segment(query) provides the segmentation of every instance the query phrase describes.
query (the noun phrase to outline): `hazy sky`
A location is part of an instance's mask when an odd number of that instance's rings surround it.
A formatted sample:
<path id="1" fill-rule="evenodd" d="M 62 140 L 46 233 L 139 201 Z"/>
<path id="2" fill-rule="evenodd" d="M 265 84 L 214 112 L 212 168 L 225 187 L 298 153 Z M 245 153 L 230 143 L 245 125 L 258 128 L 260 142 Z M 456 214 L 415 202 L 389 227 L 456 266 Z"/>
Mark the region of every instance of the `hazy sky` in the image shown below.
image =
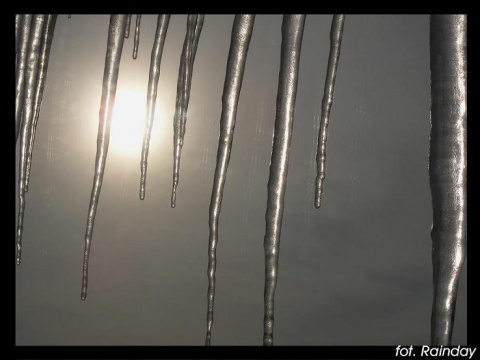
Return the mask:
<path id="1" fill-rule="evenodd" d="M 90 261 L 88 300 L 80 301 L 85 226 L 93 178 L 98 121 L 109 16 L 60 15 L 57 22 L 36 139 L 30 184 L 26 199 L 22 263 L 16 270 L 16 345 L 204 345 L 206 331 L 208 214 L 218 141 L 221 101 L 233 16 L 206 15 L 196 57 L 175 209 L 170 208 L 173 160 L 173 122 L 179 61 L 186 29 L 186 15 L 172 15 L 163 53 L 154 132 L 150 149 L 145 201 L 139 200 L 141 130 L 143 126 L 150 57 L 157 16 L 143 15 L 138 60 L 132 60 L 133 34 L 125 41 L 117 92 L 120 115 L 113 120 L 111 145 L 96 219 Z M 276 291 L 274 341 L 276 345 L 368 345 L 427 344 L 430 340 L 430 314 L 433 294 L 430 232 L 432 213 L 428 178 L 429 114 L 429 20 L 427 15 L 389 16 L 347 16 L 338 71 L 327 146 L 327 169 L 322 206 L 318 211 L 313 205 L 317 132 L 328 57 L 331 15 L 308 15 L 304 33 L 279 260 L 279 277 Z M 217 278 L 212 345 L 261 345 L 263 338 L 264 237 L 267 188 L 279 71 L 282 15 L 257 15 L 247 61 L 219 227 Z M 453 344 L 467 344 L 467 284 L 465 267 L 459 285 Z M 126 126 L 126 141 L 120 125 Z"/>

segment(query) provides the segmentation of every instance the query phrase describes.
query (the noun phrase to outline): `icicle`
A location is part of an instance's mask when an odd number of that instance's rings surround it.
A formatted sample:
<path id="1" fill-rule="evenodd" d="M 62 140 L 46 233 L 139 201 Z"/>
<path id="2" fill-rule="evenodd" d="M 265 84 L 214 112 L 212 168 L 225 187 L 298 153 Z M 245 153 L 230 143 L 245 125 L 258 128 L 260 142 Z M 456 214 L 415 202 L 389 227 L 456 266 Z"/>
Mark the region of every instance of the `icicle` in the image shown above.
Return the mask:
<path id="1" fill-rule="evenodd" d="M 146 175 L 147 169 L 147 163 L 151 133 L 155 111 L 155 105 L 156 101 L 161 62 L 164 44 L 169 24 L 170 15 L 158 15 L 156 32 L 153 46 L 151 56 L 147 96 L 147 117 L 142 149 L 141 164 L 140 195 L 142 201 L 145 197 Z"/>
<path id="2" fill-rule="evenodd" d="M 282 218 L 288 168 L 288 163 L 294 116 L 294 109 L 298 79 L 300 52 L 305 20 L 305 15 L 283 15 L 281 56 L 274 136 L 272 149 L 268 187 L 268 194 L 266 216 L 266 230 L 264 242 L 265 256 L 264 327 L 264 345 L 273 345 L 274 305 L 274 296 L 278 274 L 278 263 Z"/>
<path id="3" fill-rule="evenodd" d="M 190 94 L 193 66 L 199 39 L 204 20 L 204 15 L 188 15 L 187 26 L 187 32 L 184 43 L 181 58 L 177 88 L 176 110 L 174 117 L 174 159 L 173 182 L 171 201 L 171 206 L 173 209 L 176 205 L 176 191 L 179 179 L 179 172 L 181 152 L 185 131 L 186 119 Z"/>
<path id="4" fill-rule="evenodd" d="M 85 300 L 87 295 L 88 275 L 88 263 L 94 223 L 103 178 L 109 143 L 111 121 L 116 92 L 122 50 L 124 41 L 125 29 L 127 22 L 127 15 L 111 15 L 108 33 L 108 40 L 103 81 L 102 95 L 99 119 L 99 125 L 97 141 L 97 151 L 95 165 L 95 170 L 93 186 L 89 206 L 85 239 L 85 243 L 81 300 Z"/>
<path id="5" fill-rule="evenodd" d="M 429 171 L 433 210 L 433 224 L 431 234 L 433 245 L 432 259 L 433 263 L 434 296 L 431 321 L 431 345 L 450 345 L 454 320 L 458 282 L 466 254 L 467 196 L 467 104 L 467 15 L 432 15 L 430 26 L 431 107 L 431 125 Z"/>
<path id="6" fill-rule="evenodd" d="M 68 14 L 67 17 L 69 19 L 71 19 L 71 14 Z"/>
<path id="7" fill-rule="evenodd" d="M 27 61 L 29 40 L 30 36 L 30 31 L 32 19 L 32 14 L 22 15 L 23 20 L 21 24 L 21 28 L 19 30 L 19 40 L 17 57 L 16 62 L 16 81 L 15 114 L 16 141 L 18 141 L 19 134 L 21 126 L 24 98 L 25 69 Z"/>
<path id="8" fill-rule="evenodd" d="M 185 86 L 184 97 L 186 105 L 182 114 L 180 126 L 180 146 L 183 147 L 187 116 L 187 110 L 190 96 L 191 86 L 191 82 L 193 71 L 193 66 L 196 53 L 198 45 L 200 35 L 203 25 L 204 19 L 204 15 L 197 15 L 195 26 L 194 28 L 193 41 L 191 44 L 191 54 L 189 64 L 186 68 L 185 72 L 186 76 L 186 81 Z"/>
<path id="9" fill-rule="evenodd" d="M 125 30 L 125 38 L 129 38 L 130 33 L 131 21 L 132 15 L 130 14 L 128 15 L 127 16 L 127 22 Z"/>
<path id="10" fill-rule="evenodd" d="M 326 159 L 326 145 L 328 133 L 328 127 L 330 112 L 334 97 L 333 94 L 338 63 L 340 54 L 343 31 L 345 19 L 345 14 L 333 16 L 330 35 L 330 51 L 322 105 L 321 119 L 318 139 L 316 160 L 317 164 L 317 170 L 315 194 L 315 207 L 320 208 L 321 204 L 323 185 L 323 181 L 325 177 Z"/>
<path id="11" fill-rule="evenodd" d="M 249 44 L 251 37 L 255 19 L 255 15 L 236 15 L 232 30 L 230 49 L 228 58 L 226 74 L 222 99 L 222 112 L 220 122 L 220 132 L 214 181 L 209 212 L 209 222 L 210 232 L 208 253 L 209 257 L 208 270 L 208 276 L 209 284 L 207 297 L 208 303 L 206 345 L 210 345 L 211 339 L 211 333 L 213 322 L 213 315 L 215 288 L 216 254 L 216 249 L 218 241 L 218 225 L 222 199 L 226 176 L 233 140 L 237 108 L 241 89 L 243 76 Z"/>
<path id="12" fill-rule="evenodd" d="M 16 260 L 17 264 L 21 264 L 21 245 L 23 229 L 23 224 L 25 204 L 25 182 L 30 130 L 34 115 L 34 101 L 41 41 L 43 27 L 45 19 L 45 15 L 35 15 L 32 20 L 30 40 L 28 46 L 27 62 L 25 72 L 25 93 L 23 107 L 23 120 L 21 125 L 19 167 L 19 186 L 18 190 L 19 200 L 19 205 L 17 229 L 17 236 L 16 243 L 17 255 Z"/>
<path id="13" fill-rule="evenodd" d="M 136 22 L 134 38 L 133 58 L 134 59 L 136 59 L 137 58 L 139 42 L 140 30 L 141 19 L 142 15 L 137 15 Z"/>
<path id="14" fill-rule="evenodd" d="M 57 15 L 49 14 L 46 18 L 42 38 L 42 43 L 40 51 L 40 56 L 38 73 L 37 84 L 35 92 L 34 109 L 34 116 L 31 128 L 30 138 L 28 150 L 25 185 L 25 190 L 27 193 L 28 189 L 34 142 L 35 138 L 36 128 L 40 111 L 48 67 L 49 55 L 53 38 Z"/>
<path id="15" fill-rule="evenodd" d="M 15 17 L 15 52 L 17 55 L 19 43 L 19 36 L 20 30 L 22 26 L 23 20 L 23 16 L 19 14 L 16 14 Z"/>

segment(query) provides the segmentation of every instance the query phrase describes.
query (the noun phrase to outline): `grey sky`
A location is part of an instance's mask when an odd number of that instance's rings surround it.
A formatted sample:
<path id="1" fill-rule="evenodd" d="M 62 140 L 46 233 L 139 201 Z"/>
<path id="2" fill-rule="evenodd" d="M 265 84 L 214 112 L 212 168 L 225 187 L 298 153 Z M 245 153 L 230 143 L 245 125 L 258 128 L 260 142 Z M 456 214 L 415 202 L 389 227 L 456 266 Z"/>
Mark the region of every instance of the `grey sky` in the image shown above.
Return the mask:
<path id="1" fill-rule="evenodd" d="M 157 102 L 164 109 L 160 124 L 160 140 L 150 147 L 145 201 L 139 201 L 140 150 L 126 154 L 110 149 L 96 220 L 90 260 L 88 300 L 80 301 L 83 241 L 94 168 L 99 107 L 109 16 L 58 16 L 35 146 L 30 185 L 26 200 L 22 263 L 16 270 L 16 345 L 203 345 L 206 328 L 208 212 L 215 165 L 223 85 L 233 16 L 206 15 L 196 57 L 175 209 L 170 208 L 173 149 L 173 121 L 179 60 L 186 29 L 186 15 L 172 15 L 164 49 Z M 347 16 L 338 71 L 327 146 L 327 170 L 322 207 L 318 210 L 313 207 L 317 129 L 328 57 L 331 15 L 308 15 L 305 26 L 280 250 L 279 277 L 275 300 L 275 345 L 356 345 L 425 344 L 429 342 L 432 283 L 430 226 L 432 213 L 427 169 L 429 133 L 429 66 L 428 15 Z M 236 129 L 220 219 L 216 295 L 212 345 L 261 345 L 263 333 L 264 237 L 267 188 L 278 79 L 282 16 L 257 16 L 247 61 L 237 117 Z M 146 92 L 151 49 L 157 16 L 143 15 L 138 60 L 132 60 L 133 34 L 125 42 L 117 89 L 136 87 Z M 460 283 L 452 344 L 467 344 L 466 265 Z"/>

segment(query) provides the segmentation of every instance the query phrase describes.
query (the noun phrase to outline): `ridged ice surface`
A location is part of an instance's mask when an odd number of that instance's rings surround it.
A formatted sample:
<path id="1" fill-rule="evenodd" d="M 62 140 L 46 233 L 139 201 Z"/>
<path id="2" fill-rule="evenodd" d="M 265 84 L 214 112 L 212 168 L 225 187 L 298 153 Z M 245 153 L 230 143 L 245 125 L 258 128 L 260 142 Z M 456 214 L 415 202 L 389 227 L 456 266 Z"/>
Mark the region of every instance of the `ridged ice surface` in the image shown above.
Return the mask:
<path id="1" fill-rule="evenodd" d="M 130 33 L 130 29 L 131 25 L 132 14 L 128 14 L 127 17 L 127 22 L 125 30 L 125 38 L 129 38 Z"/>
<path id="2" fill-rule="evenodd" d="M 27 62 L 28 50 L 30 35 L 30 31 L 32 20 L 32 14 L 24 14 L 26 15 L 21 15 L 18 21 L 17 49 L 16 62 L 16 70 L 15 109 L 15 121 L 16 141 L 18 141 L 21 125 L 24 102 L 25 74 L 25 70 Z"/>
<path id="3" fill-rule="evenodd" d="M 133 59 L 136 59 L 138 54 L 138 50 L 140 38 L 140 31 L 141 19 L 142 15 L 137 15 L 136 22 L 134 37 L 134 42 L 133 53 L 132 55 Z"/>
<path id="4" fill-rule="evenodd" d="M 152 50 L 151 57 L 149 76 L 147 91 L 147 108 L 146 112 L 147 116 L 141 156 L 141 168 L 140 191 L 140 198 L 142 201 L 145 197 L 146 185 L 146 180 L 148 157 L 149 147 L 155 111 L 155 106 L 156 102 L 162 55 L 170 19 L 170 15 L 158 15 L 157 24 L 154 42 Z"/>
<path id="5" fill-rule="evenodd" d="M 92 239 L 94 224 L 101 188 L 108 151 L 110 134 L 110 128 L 115 97 L 121 57 L 125 34 L 125 29 L 127 21 L 127 15 L 111 15 L 108 33 L 108 39 L 103 80 L 101 104 L 100 107 L 99 124 L 97 142 L 97 151 L 95 165 L 95 172 L 88 213 L 85 240 L 81 299 L 85 300 L 87 295 L 88 279 L 88 266 L 90 250 Z"/>
<path id="6" fill-rule="evenodd" d="M 316 160 L 317 164 L 317 171 L 315 191 L 315 207 L 320 209 L 323 190 L 323 182 L 325 177 L 326 167 L 326 146 L 328 134 L 328 126 L 331 108 L 333 103 L 334 95 L 334 88 L 340 54 L 345 18 L 344 14 L 334 15 L 332 21 L 330 37 L 330 50 L 323 98 L 321 110 L 321 117 L 318 140 Z"/>
<path id="7" fill-rule="evenodd" d="M 25 71 L 23 103 L 20 105 L 23 119 L 21 124 L 20 139 L 19 170 L 19 182 L 18 191 L 19 205 L 17 227 L 16 249 L 17 253 L 16 259 L 17 265 L 21 263 L 22 240 L 25 205 L 25 201 L 27 166 L 28 151 L 30 142 L 31 126 L 34 119 L 35 89 L 36 91 L 38 69 L 43 28 L 46 15 L 34 15 L 31 22 L 30 34 L 28 44 L 28 50 Z"/>
<path id="8" fill-rule="evenodd" d="M 33 150 L 37 125 L 45 86 L 49 60 L 49 56 L 56 23 L 57 15 L 49 14 L 46 18 L 43 30 L 42 39 L 42 44 L 40 50 L 40 57 L 38 65 L 38 74 L 34 102 L 34 116 L 30 131 L 30 136 L 28 148 L 26 173 L 25 186 L 25 191 L 28 191 Z"/>
<path id="9" fill-rule="evenodd" d="M 467 15 L 432 15 L 430 32 L 431 98 L 431 127 L 429 169 L 433 211 L 433 223 L 431 233 L 433 244 L 433 266 L 434 296 L 431 321 L 431 344 L 436 345 L 450 345 L 454 321 L 458 282 L 466 254 L 467 198 L 467 38 Z"/>
<path id="10" fill-rule="evenodd" d="M 282 26 L 282 36 L 281 55 L 274 134 L 270 166 L 270 171 L 268 183 L 268 189 L 267 208 L 265 217 L 266 223 L 266 229 L 264 241 L 265 257 L 264 320 L 264 332 L 263 345 L 273 345 L 274 311 L 274 297 L 278 276 L 279 251 L 285 192 L 287 179 L 291 139 L 292 135 L 296 94 L 299 72 L 300 55 L 305 19 L 305 15 L 284 15 Z"/>
<path id="11" fill-rule="evenodd" d="M 218 231 L 219 219 L 223 194 L 233 141 L 237 109 L 238 105 L 247 55 L 255 19 L 255 15 L 236 15 L 233 24 L 230 47 L 227 63 L 227 67 L 222 98 L 222 110 L 220 122 L 220 133 L 218 147 L 214 181 L 209 211 L 209 223 L 210 231 L 208 253 L 209 260 L 208 265 L 208 278 L 209 282 L 207 298 L 208 300 L 207 323 L 206 345 L 210 345 L 211 341 L 211 333 L 213 324 L 215 285 L 216 259 L 216 252 L 218 240 Z"/>
<path id="12" fill-rule="evenodd" d="M 186 124 L 192 77 L 193 67 L 198 44 L 204 20 L 204 15 L 188 15 L 187 24 L 187 31 L 181 56 L 179 72 L 177 84 L 177 94 L 174 121 L 174 153 L 173 180 L 171 200 L 171 206 L 173 209 L 176 205 L 176 193 L 179 180 L 179 176 L 181 152 L 183 145 Z"/>

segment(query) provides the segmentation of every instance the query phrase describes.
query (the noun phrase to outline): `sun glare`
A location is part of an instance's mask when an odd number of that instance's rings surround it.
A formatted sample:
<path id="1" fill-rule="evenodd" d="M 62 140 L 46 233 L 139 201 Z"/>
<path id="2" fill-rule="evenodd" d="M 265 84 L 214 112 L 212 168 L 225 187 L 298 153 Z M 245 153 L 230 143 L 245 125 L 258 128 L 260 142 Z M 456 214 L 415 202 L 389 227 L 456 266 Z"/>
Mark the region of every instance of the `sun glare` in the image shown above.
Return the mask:
<path id="1" fill-rule="evenodd" d="M 112 118 L 110 138 L 110 148 L 124 154 L 140 154 L 143 142 L 146 117 L 146 94 L 138 89 L 120 89 L 117 91 Z M 150 142 L 150 147 L 159 139 L 159 129 L 161 118 L 161 106 L 157 102 L 152 132 Z"/>

